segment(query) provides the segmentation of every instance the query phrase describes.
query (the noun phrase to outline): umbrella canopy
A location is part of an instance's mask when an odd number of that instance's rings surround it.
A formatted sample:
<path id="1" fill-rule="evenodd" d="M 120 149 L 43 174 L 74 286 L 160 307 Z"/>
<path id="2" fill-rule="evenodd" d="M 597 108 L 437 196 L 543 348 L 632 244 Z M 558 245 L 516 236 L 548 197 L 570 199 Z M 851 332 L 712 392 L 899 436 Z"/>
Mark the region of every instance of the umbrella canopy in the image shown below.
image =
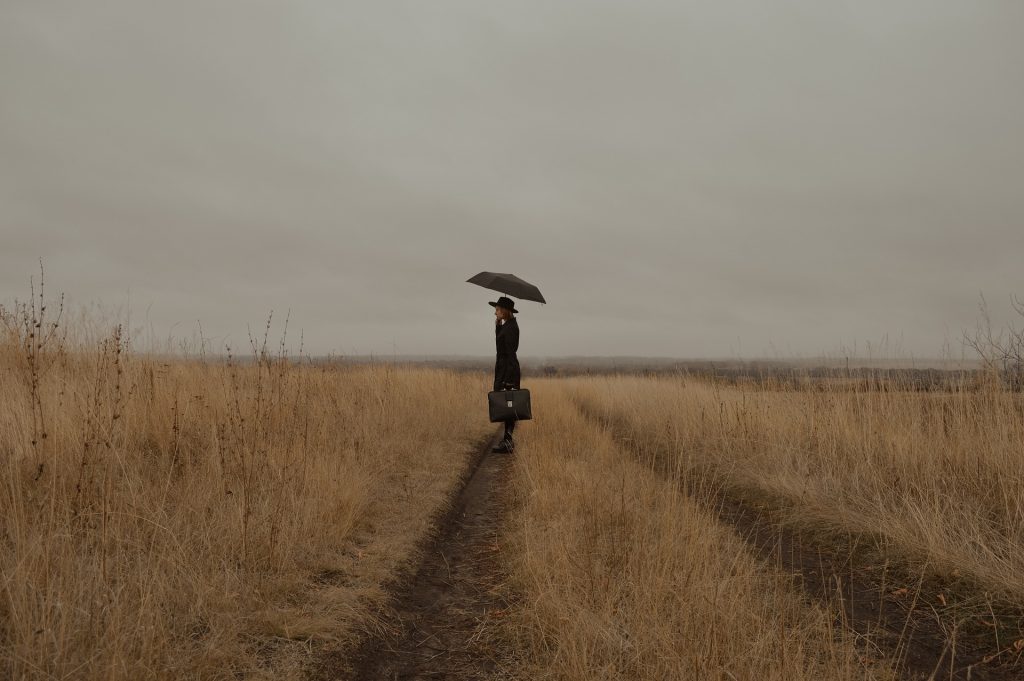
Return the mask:
<path id="1" fill-rule="evenodd" d="M 467 282 L 517 298 L 524 300 L 528 300 L 542 303 L 546 302 L 538 287 L 523 280 L 511 274 L 486 272 L 481 272 L 467 280 Z"/>

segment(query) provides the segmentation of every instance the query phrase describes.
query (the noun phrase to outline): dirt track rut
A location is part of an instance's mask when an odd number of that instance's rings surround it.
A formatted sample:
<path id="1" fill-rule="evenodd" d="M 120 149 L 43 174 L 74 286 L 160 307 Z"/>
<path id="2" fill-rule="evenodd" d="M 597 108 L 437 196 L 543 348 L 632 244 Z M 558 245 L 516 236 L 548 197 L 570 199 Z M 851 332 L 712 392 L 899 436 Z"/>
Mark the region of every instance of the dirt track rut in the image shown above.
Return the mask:
<path id="1" fill-rule="evenodd" d="M 331 678 L 344 679 L 402 681 L 447 679 L 456 680 L 491 678 L 499 673 L 508 654 L 508 647 L 497 641 L 495 621 L 503 616 L 508 606 L 503 597 L 498 541 L 500 526 L 504 518 L 504 490 L 511 466 L 511 457 L 506 454 L 493 454 L 490 450 L 497 440 L 498 434 L 478 452 L 471 476 L 460 492 L 413 578 L 397 590 L 388 621 L 389 635 L 368 639 L 356 656 L 354 666 Z"/>

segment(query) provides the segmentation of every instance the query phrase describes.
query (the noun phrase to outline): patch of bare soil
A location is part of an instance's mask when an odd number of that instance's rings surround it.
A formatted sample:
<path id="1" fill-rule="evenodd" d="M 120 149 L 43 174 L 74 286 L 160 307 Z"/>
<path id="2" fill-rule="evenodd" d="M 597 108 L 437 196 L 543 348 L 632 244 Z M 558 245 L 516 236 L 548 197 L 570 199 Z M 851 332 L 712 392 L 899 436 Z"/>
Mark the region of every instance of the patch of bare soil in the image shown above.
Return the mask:
<path id="1" fill-rule="evenodd" d="M 511 469 L 511 455 L 490 453 L 500 434 L 483 445 L 470 466 L 471 473 L 425 550 L 421 564 L 409 580 L 392 588 L 393 597 L 387 613 L 383 613 L 383 634 L 370 636 L 349 659 L 327 659 L 315 675 L 319 681 L 351 679 L 401 681 L 428 679 L 466 680 L 499 677 L 509 666 L 510 647 L 499 639 L 499 621 L 508 610 L 497 544 L 504 516 L 504 488 Z"/>
<path id="2" fill-rule="evenodd" d="M 810 600 L 834 606 L 841 615 L 840 624 L 856 635 L 866 656 L 894 661 L 900 677 L 909 680 L 1019 681 L 1024 678 L 1024 607 L 993 598 L 975 585 L 953 576 L 915 569 L 906 559 L 887 551 L 880 537 L 859 536 L 809 523 L 793 523 L 796 509 L 753 490 L 687 489 L 691 497 L 714 512 L 721 521 L 734 528 L 758 557 L 792 575 L 795 583 Z M 627 452 L 634 446 L 621 425 L 580 404 L 582 413 L 608 427 Z"/>

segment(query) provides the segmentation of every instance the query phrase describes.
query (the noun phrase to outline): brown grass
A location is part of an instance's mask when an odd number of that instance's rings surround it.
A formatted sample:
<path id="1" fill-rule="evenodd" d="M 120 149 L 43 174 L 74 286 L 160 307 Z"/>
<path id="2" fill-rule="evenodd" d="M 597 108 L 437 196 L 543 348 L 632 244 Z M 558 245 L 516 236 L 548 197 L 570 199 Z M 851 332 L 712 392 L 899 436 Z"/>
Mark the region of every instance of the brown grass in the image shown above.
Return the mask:
<path id="1" fill-rule="evenodd" d="M 63 346 L 59 335 L 43 344 L 48 324 L 23 324 L 8 311 L 6 336 L 0 340 L 0 660 L 0 677 L 26 679 L 298 678 L 311 652 L 327 644 L 345 646 L 373 621 L 371 613 L 385 595 L 381 586 L 404 567 L 462 470 L 474 443 L 491 431 L 482 407 L 485 379 L 438 370 L 301 366 L 257 346 L 250 362 L 163 361 L 129 353 L 119 329 L 97 342 Z"/>

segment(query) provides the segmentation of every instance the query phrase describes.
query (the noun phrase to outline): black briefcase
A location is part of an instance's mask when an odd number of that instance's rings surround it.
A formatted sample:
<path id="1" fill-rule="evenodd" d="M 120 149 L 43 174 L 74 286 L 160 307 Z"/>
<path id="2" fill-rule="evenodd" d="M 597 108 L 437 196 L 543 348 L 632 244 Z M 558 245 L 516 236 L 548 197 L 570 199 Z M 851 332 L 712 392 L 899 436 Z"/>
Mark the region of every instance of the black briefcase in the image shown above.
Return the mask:
<path id="1" fill-rule="evenodd" d="M 523 389 L 511 389 L 488 392 L 488 398 L 490 422 L 503 422 L 507 420 L 528 420 L 532 419 L 530 396 L 529 390 Z"/>

